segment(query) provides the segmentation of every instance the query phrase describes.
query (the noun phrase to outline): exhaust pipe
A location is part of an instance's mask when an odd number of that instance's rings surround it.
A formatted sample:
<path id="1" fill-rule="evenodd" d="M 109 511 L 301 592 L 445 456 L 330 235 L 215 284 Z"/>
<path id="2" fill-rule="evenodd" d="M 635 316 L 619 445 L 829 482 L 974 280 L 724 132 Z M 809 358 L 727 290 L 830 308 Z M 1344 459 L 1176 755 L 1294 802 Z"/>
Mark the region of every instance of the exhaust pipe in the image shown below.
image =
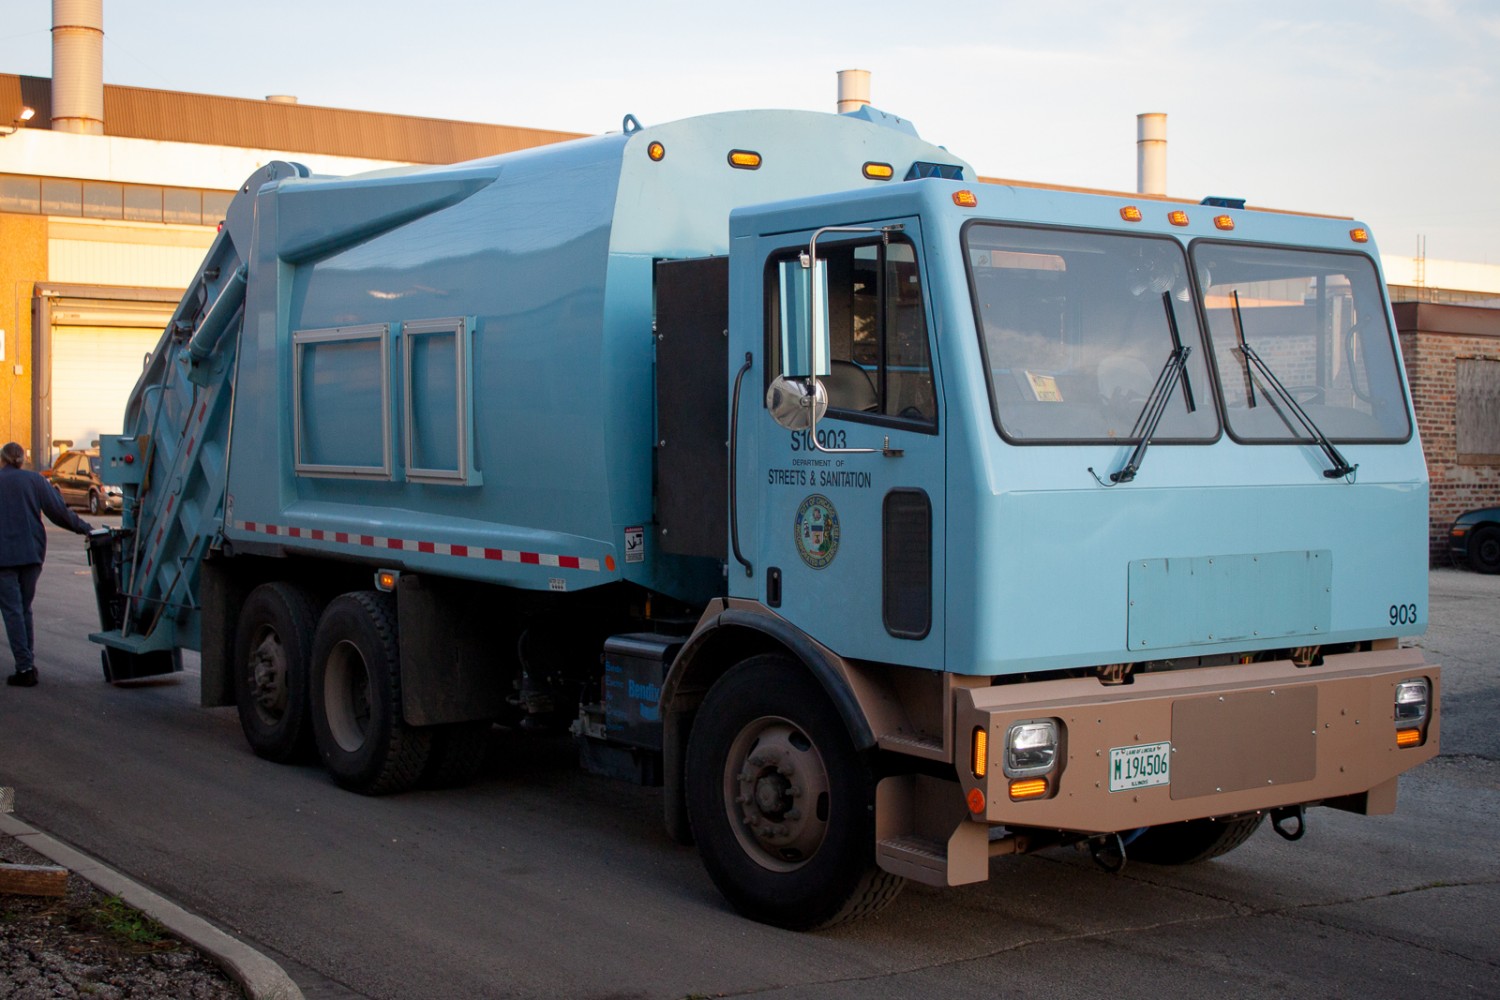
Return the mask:
<path id="1" fill-rule="evenodd" d="M 858 69 L 838 70 L 838 95 L 837 110 L 839 114 L 853 113 L 870 104 L 870 71 Z"/>

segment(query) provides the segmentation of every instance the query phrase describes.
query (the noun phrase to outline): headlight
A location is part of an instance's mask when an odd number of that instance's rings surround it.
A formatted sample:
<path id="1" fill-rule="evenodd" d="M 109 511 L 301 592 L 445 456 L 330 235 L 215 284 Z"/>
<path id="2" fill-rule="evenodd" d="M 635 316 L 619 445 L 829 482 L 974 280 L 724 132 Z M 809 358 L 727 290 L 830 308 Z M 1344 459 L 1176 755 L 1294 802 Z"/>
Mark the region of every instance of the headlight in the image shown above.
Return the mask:
<path id="1" fill-rule="evenodd" d="M 1014 723 L 1008 728 L 1005 741 L 1004 770 L 1008 778 L 1042 774 L 1054 769 L 1057 757 L 1059 728 L 1057 721 L 1049 719 Z"/>
<path id="2" fill-rule="evenodd" d="M 1418 723 L 1426 719 L 1429 710 L 1430 694 L 1430 684 L 1426 678 L 1403 680 L 1396 685 L 1394 701 L 1394 719 L 1398 725 Z"/>

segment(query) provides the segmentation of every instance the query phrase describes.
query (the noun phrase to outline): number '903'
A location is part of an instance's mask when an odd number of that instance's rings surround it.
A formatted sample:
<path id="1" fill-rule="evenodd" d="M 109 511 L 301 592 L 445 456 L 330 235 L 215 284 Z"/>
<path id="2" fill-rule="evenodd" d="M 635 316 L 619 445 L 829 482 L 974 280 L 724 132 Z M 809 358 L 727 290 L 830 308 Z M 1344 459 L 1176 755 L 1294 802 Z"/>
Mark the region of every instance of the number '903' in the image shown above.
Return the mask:
<path id="1" fill-rule="evenodd" d="M 1392 604 L 1389 609 L 1389 619 L 1391 625 L 1406 624 L 1415 624 L 1418 620 L 1418 611 L 1416 603 L 1408 604 Z"/>

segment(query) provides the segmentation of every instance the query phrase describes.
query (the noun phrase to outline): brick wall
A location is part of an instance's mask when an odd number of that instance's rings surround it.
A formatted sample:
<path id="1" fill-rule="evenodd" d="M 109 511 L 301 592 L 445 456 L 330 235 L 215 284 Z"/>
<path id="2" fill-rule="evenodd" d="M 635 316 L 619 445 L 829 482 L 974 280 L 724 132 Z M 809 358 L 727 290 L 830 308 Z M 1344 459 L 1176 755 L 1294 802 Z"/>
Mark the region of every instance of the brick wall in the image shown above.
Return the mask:
<path id="1" fill-rule="evenodd" d="M 1430 477 L 1429 549 L 1434 564 L 1448 564 L 1446 532 L 1453 519 L 1464 511 L 1478 507 L 1500 506 L 1500 462 L 1460 460 L 1457 448 L 1456 370 L 1458 359 L 1475 358 L 1500 359 L 1500 309 L 1407 302 L 1394 305 L 1399 336 Z"/>

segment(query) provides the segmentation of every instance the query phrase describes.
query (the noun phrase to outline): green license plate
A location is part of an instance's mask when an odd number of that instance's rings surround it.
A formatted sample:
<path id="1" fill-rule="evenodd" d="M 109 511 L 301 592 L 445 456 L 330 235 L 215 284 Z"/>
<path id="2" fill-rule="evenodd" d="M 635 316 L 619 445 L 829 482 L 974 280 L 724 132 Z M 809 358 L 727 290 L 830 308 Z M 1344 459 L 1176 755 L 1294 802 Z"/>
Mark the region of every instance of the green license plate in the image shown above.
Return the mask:
<path id="1" fill-rule="evenodd" d="M 1170 741 L 1150 744 L 1110 749 L 1109 762 L 1109 791 L 1114 792 L 1170 784 L 1170 762 L 1171 746 Z"/>

